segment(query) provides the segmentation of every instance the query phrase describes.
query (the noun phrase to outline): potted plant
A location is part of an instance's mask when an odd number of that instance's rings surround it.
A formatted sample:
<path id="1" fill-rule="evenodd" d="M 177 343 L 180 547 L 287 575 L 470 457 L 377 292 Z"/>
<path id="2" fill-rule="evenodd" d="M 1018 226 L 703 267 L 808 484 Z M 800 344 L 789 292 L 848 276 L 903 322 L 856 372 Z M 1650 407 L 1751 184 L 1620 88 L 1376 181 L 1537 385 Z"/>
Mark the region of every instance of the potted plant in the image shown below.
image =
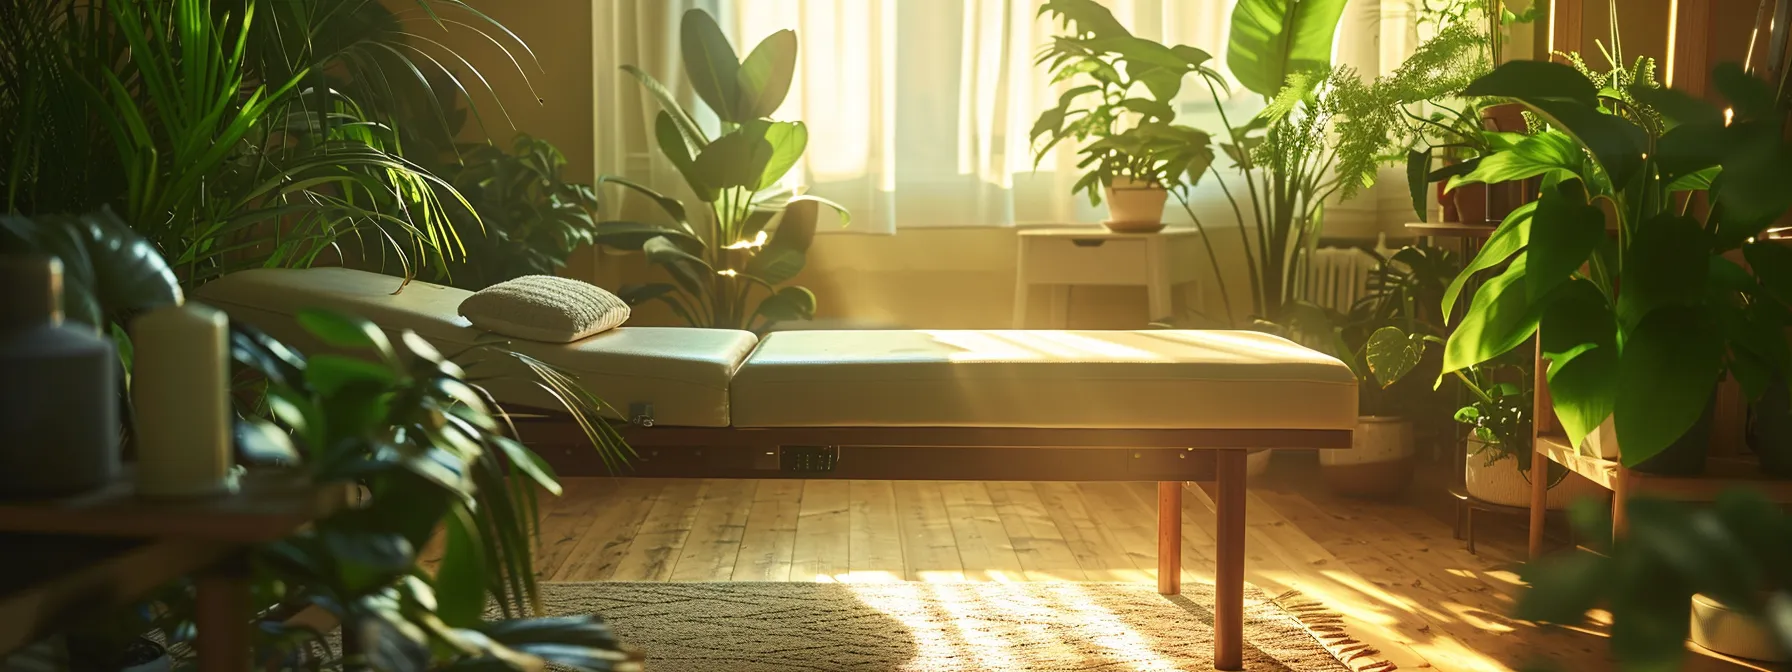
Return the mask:
<path id="1" fill-rule="evenodd" d="M 474 291 L 524 275 L 552 275 L 560 269 L 576 248 L 594 243 L 595 215 L 601 205 L 591 185 L 568 182 L 562 174 L 566 160 L 552 143 L 524 134 L 517 134 L 509 151 L 488 143 L 468 143 L 460 148 L 460 161 L 437 171 L 474 206 L 470 210 L 454 202 L 445 204 L 457 230 L 484 232 L 462 237 L 468 248 L 465 256 L 448 264 L 438 274 L 442 282 Z"/>
<path id="2" fill-rule="evenodd" d="M 664 269 L 672 281 L 623 287 L 617 294 L 630 304 L 659 299 L 691 326 L 765 331 L 779 321 L 812 319 L 817 304 L 813 292 L 801 286 L 786 284 L 803 269 L 819 216 L 818 204 L 835 208 L 843 225 L 850 220 L 844 207 L 813 195 L 793 195 L 780 184 L 806 150 L 807 130 L 801 121 L 774 121 L 768 116 L 781 105 L 794 78 L 797 36 L 785 29 L 766 37 L 742 61 L 712 16 L 696 8 L 683 14 L 680 35 L 685 70 L 699 97 L 719 119 L 719 132 L 712 137 L 658 80 L 633 66 L 623 66 L 661 105 L 655 124 L 655 142 L 702 204 L 702 219 L 693 220 L 685 204 L 646 186 L 617 176 L 600 177 L 599 184 L 615 184 L 645 196 L 664 213 L 666 222 L 601 221 L 593 238 L 600 245 L 643 252 L 648 261 Z"/>
<path id="3" fill-rule="evenodd" d="M 1531 480 L 1535 477 L 1532 443 L 1533 419 L 1532 367 L 1530 355 L 1521 348 L 1498 359 L 1457 373 L 1459 380 L 1470 396 L 1470 401 L 1456 412 L 1454 420 L 1471 428 L 1464 441 L 1466 453 L 1464 483 L 1468 494 L 1484 502 L 1518 507 L 1529 506 L 1532 490 Z M 1544 476 L 1547 480 L 1547 508 L 1560 511 L 1579 496 L 1599 496 L 1603 491 L 1597 485 L 1575 476 L 1562 466 L 1549 462 Z"/>
<path id="4" fill-rule="evenodd" d="M 1771 89 L 1733 65 L 1719 66 L 1712 80 L 1732 105 L 1732 119 L 1702 100 L 1654 85 L 1647 77 L 1653 66 L 1645 58 L 1602 87 L 1579 68 L 1554 63 L 1522 61 L 1503 65 L 1465 89 L 1465 95 L 1501 97 L 1523 103 L 1549 127 L 1485 159 L 1475 171 L 1487 179 L 1545 178 L 1541 198 L 1515 211 L 1491 235 L 1486 245 L 1451 286 L 1441 306 L 1448 312 L 1471 274 L 1503 269 L 1477 289 L 1445 346 L 1444 371 L 1458 371 L 1490 360 L 1537 336 L 1548 364 L 1547 383 L 1556 417 L 1574 446 L 1610 418 L 1623 464 L 1638 471 L 1700 472 L 1716 385 L 1724 375 L 1734 376 L 1750 400 L 1762 397 L 1770 380 L 1786 375 L 1791 358 L 1783 329 L 1792 313 L 1792 250 L 1755 237 L 1792 205 L 1783 177 L 1792 167 L 1781 131 L 1785 114 Z M 1696 192 L 1709 192 L 1712 208 L 1686 208 Z"/>
<path id="5" fill-rule="evenodd" d="M 1325 480 L 1333 491 L 1347 496 L 1388 497 L 1404 492 L 1412 477 L 1415 437 L 1415 417 L 1423 416 L 1431 402 L 1442 398 L 1414 371 L 1436 367 L 1436 358 L 1426 362 L 1430 344 L 1442 342 L 1440 326 L 1428 307 L 1458 266 L 1455 256 L 1444 249 L 1407 246 L 1379 264 L 1369 293 L 1346 313 L 1302 302 L 1291 307 L 1290 331 L 1295 335 L 1327 334 L 1325 339 L 1312 343 L 1348 364 L 1359 380 L 1359 415 L 1351 451 L 1322 451 L 1319 459 Z"/>
<path id="6" fill-rule="evenodd" d="M 1046 66 L 1054 82 L 1072 84 L 1060 97 L 1058 105 L 1041 113 L 1030 132 L 1037 166 L 1062 141 L 1081 143 L 1077 168 L 1085 172 L 1073 187 L 1073 193 L 1086 193 L 1091 205 L 1108 204 L 1109 217 L 1103 224 L 1115 232 L 1146 233 L 1163 229 L 1163 210 L 1171 189 L 1200 178 L 1214 158 L 1206 133 L 1177 123 L 1174 103 L 1184 76 L 1201 68 L 1211 58 L 1206 52 L 1184 45 L 1168 46 L 1132 35 L 1106 9 L 1089 0 L 1051 0 L 1040 6 L 1039 15 L 1054 15 L 1071 34 L 1059 36 L 1040 51 L 1035 63 Z"/>

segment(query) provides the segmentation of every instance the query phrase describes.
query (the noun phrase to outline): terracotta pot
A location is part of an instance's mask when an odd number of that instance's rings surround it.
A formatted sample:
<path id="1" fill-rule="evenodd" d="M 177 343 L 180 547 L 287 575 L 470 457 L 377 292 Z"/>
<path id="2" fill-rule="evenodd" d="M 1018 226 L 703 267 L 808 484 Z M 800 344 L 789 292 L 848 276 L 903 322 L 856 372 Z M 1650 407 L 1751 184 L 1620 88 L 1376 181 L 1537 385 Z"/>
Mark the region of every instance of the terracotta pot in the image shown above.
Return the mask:
<path id="1" fill-rule="evenodd" d="M 1412 480 L 1414 449 L 1414 429 L 1411 420 L 1397 417 L 1359 416 L 1354 433 L 1352 449 L 1319 451 L 1323 478 L 1334 493 L 1354 497 L 1385 498 L 1397 496 L 1405 492 Z"/>
<path id="2" fill-rule="evenodd" d="M 1153 183 L 1141 182 L 1126 177 L 1115 177 L 1111 185 L 1104 188 L 1110 215 L 1104 225 L 1110 230 L 1123 233 L 1148 233 L 1164 229 L 1163 213 L 1168 194 L 1162 186 Z"/>
<path id="3" fill-rule="evenodd" d="M 1487 465 L 1487 453 L 1477 454 L 1485 443 L 1471 435 L 1468 440 L 1465 474 L 1465 487 L 1470 495 L 1484 502 L 1519 507 L 1529 507 L 1532 485 L 1528 477 L 1520 470 L 1516 457 L 1508 457 Z M 1584 497 L 1603 497 L 1607 491 L 1582 477 L 1571 473 L 1567 477 L 1549 489 L 1546 498 L 1546 507 L 1551 510 L 1563 510 L 1574 500 Z"/>
<path id="4" fill-rule="evenodd" d="M 1440 181 L 1435 184 L 1436 195 L 1441 211 L 1441 220 L 1446 223 L 1460 223 L 1460 215 L 1456 203 L 1456 192 L 1446 191 L 1447 181 Z"/>
<path id="5" fill-rule="evenodd" d="M 1721 654 L 1772 663 L 1792 662 L 1792 654 L 1779 647 L 1769 629 L 1756 619 L 1732 609 L 1713 598 L 1702 594 L 1695 594 L 1692 599 L 1690 638 L 1693 643 Z"/>
<path id="6" fill-rule="evenodd" d="M 1486 183 L 1462 184 L 1450 192 L 1454 195 L 1456 208 L 1459 214 L 1459 221 L 1464 224 L 1479 225 L 1488 225 L 1488 191 Z"/>
<path id="7" fill-rule="evenodd" d="M 1527 131 L 1527 126 L 1523 117 L 1524 105 L 1517 103 L 1505 103 L 1488 107 L 1481 109 L 1481 116 L 1483 127 L 1493 131 L 1514 133 Z"/>

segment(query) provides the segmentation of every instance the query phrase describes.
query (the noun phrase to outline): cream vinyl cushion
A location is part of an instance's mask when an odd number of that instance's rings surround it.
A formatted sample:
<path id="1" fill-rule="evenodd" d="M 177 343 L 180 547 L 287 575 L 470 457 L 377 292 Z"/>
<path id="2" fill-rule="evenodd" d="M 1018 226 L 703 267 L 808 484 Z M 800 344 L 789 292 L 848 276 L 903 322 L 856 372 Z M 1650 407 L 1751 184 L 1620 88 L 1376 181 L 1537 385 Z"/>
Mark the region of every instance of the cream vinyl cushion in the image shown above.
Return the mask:
<path id="1" fill-rule="evenodd" d="M 320 347 L 296 323 L 294 315 L 303 308 L 321 308 L 359 315 L 390 331 L 413 330 L 450 356 L 476 343 L 505 343 L 507 348 L 557 366 L 575 376 L 585 388 L 624 414 L 635 404 L 651 404 L 657 423 L 719 428 L 730 423 L 728 383 L 757 340 L 753 334 L 743 331 L 672 328 L 628 327 L 614 329 L 567 344 L 509 340 L 476 329 L 456 310 L 471 293 L 466 290 L 343 268 L 259 269 L 234 273 L 198 288 L 194 297 L 309 353 Z M 470 375 L 505 374 L 484 384 L 503 405 L 560 409 L 560 405 L 530 382 L 529 374 L 510 358 L 497 354 L 475 355 L 493 370 L 469 367 Z"/>
<path id="2" fill-rule="evenodd" d="M 897 426 L 1071 428 L 1280 429 L 1350 430 L 1356 425 L 1358 381 L 1342 362 L 1275 336 L 1247 331 L 919 331 L 780 332 L 766 336 L 735 377 L 731 395 L 734 427 Z"/>

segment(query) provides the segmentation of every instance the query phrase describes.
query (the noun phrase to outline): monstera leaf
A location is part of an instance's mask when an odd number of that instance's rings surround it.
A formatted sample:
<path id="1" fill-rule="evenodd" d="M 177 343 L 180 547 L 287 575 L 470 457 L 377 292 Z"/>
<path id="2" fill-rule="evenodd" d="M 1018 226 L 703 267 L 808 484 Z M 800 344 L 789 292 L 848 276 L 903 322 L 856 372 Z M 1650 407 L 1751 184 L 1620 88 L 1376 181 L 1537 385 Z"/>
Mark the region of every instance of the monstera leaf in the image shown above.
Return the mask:
<path id="1" fill-rule="evenodd" d="M 1334 37 L 1346 0 L 1239 0 L 1232 15 L 1228 60 L 1235 78 L 1248 89 L 1267 97 L 1274 97 L 1294 72 L 1329 69 Z"/>
<path id="2" fill-rule="evenodd" d="M 84 215 L 43 215 L 35 217 L 0 216 L 0 253 L 45 255 L 60 259 L 63 269 L 63 300 L 66 319 L 103 330 L 110 320 L 155 307 L 180 304 L 184 297 L 178 281 L 159 251 L 136 233 L 107 208 Z"/>

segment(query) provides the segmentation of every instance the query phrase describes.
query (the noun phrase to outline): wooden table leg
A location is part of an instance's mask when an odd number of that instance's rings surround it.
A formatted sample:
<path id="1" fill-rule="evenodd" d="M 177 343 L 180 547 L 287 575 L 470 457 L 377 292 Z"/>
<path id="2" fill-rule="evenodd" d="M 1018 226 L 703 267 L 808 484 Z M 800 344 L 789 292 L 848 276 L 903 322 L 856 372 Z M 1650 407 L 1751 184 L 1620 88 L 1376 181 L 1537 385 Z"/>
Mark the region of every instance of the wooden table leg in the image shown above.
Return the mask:
<path id="1" fill-rule="evenodd" d="M 1157 567 L 1158 589 L 1160 594 L 1171 595 L 1179 594 L 1181 585 L 1181 561 L 1180 554 L 1183 483 L 1175 481 L 1158 482 L 1158 498 L 1157 507 L 1158 529 Z"/>
<path id="2" fill-rule="evenodd" d="M 1214 668 L 1220 670 L 1242 670 L 1244 566 L 1246 487 L 1246 452 L 1242 450 L 1222 450 L 1217 457 L 1217 507 L 1215 637 Z"/>
<path id="3" fill-rule="evenodd" d="M 247 672 L 251 666 L 251 601 L 249 575 L 246 559 L 241 557 L 228 560 L 197 579 L 196 614 L 197 640 L 195 644 L 200 672 Z"/>
<path id="4" fill-rule="evenodd" d="M 1547 474 L 1552 463 L 1542 450 L 1534 447 L 1531 462 L 1531 490 L 1529 514 L 1529 557 L 1533 560 L 1540 558 L 1542 554 L 1546 525 L 1548 482 Z M 1533 441 L 1533 446 L 1541 446 L 1539 442 Z"/>

